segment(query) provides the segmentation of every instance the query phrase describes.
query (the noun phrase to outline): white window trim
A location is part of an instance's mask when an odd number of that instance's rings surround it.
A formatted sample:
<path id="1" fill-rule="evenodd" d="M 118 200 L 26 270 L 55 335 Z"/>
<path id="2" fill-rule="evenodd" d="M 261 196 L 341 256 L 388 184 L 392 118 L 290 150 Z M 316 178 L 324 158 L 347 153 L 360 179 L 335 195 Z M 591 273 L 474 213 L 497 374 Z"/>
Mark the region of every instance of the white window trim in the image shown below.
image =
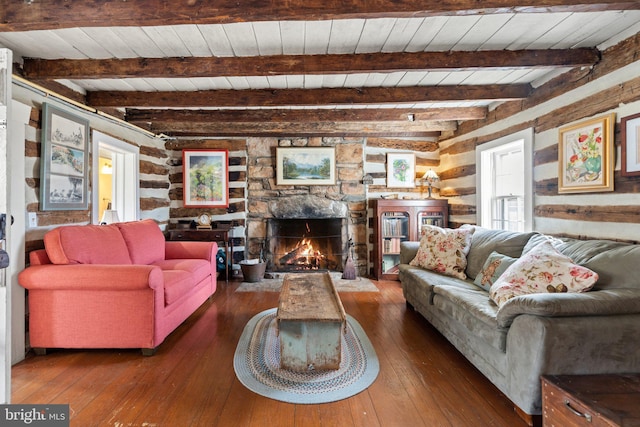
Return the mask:
<path id="1" fill-rule="evenodd" d="M 112 160 L 114 175 L 114 194 L 113 207 L 118 210 L 118 214 L 121 221 L 132 221 L 140 219 L 139 184 L 139 147 L 127 143 L 98 131 L 94 130 L 92 134 L 92 149 L 93 153 L 92 166 L 92 181 L 94 185 L 92 193 L 92 224 L 99 224 L 99 196 L 97 186 L 99 179 L 99 157 L 100 148 L 113 152 L 115 156 Z"/>
<path id="2" fill-rule="evenodd" d="M 525 218 L 524 227 L 525 231 L 529 231 L 533 230 L 533 140 L 534 132 L 533 128 L 529 128 L 510 135 L 502 137 L 476 147 L 476 223 L 480 225 L 484 223 L 483 216 L 487 211 L 487 207 L 483 206 L 482 188 L 488 183 L 483 183 L 482 164 L 482 156 L 488 151 L 520 140 L 524 140 L 524 185 L 525 189 L 524 198 L 524 212 Z"/>

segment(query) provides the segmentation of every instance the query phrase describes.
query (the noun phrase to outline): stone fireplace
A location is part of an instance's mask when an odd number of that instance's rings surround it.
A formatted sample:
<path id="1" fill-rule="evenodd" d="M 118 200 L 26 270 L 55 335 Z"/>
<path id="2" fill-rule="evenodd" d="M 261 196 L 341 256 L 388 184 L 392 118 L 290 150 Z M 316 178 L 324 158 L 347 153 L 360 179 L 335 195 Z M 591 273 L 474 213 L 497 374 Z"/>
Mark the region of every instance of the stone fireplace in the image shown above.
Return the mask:
<path id="1" fill-rule="evenodd" d="M 247 209 L 245 258 L 258 258 L 261 254 L 267 262 L 267 272 L 318 270 L 342 271 L 350 252 L 359 276 L 368 276 L 368 242 L 367 211 L 364 186 L 362 182 L 364 159 L 364 140 L 360 138 L 327 138 L 311 137 L 297 139 L 249 138 L 247 142 Z M 336 181 L 334 185 L 276 185 L 276 148 L 278 147 L 329 146 L 335 147 L 336 159 Z"/>
<path id="2" fill-rule="evenodd" d="M 267 270 L 273 272 L 298 272 L 324 270 L 335 271 L 342 271 L 346 258 L 349 243 L 346 205 L 339 202 L 318 199 L 312 196 L 301 196 L 290 199 L 283 199 L 271 202 L 271 211 L 274 216 L 267 219 L 266 250 Z"/>
<path id="3" fill-rule="evenodd" d="M 342 230 L 344 220 L 340 218 L 314 219 L 274 219 L 268 219 L 267 239 L 269 243 L 266 257 L 270 271 L 279 272 L 297 272 L 323 270 L 336 271 L 341 271 L 345 261 L 343 258 L 344 254 Z"/>

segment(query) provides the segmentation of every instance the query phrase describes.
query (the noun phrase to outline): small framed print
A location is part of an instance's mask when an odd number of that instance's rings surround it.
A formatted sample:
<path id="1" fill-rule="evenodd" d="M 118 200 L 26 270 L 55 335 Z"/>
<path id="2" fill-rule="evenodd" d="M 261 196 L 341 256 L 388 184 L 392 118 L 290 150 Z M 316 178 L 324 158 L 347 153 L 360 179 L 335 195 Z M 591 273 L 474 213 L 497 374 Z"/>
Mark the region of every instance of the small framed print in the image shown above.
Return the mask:
<path id="1" fill-rule="evenodd" d="M 633 115 L 621 118 L 621 175 L 626 176 L 640 176 L 640 113 Z"/>
<path id="2" fill-rule="evenodd" d="M 387 187 L 392 188 L 411 188 L 415 187 L 415 178 L 416 174 L 415 169 L 415 153 L 387 153 Z"/>
<path id="3" fill-rule="evenodd" d="M 609 114 L 581 122 L 577 124 L 559 129 L 559 170 L 558 193 L 576 193 L 613 191 L 614 187 L 613 176 L 614 163 L 613 136 L 615 121 L 615 114 Z"/>
<path id="4" fill-rule="evenodd" d="M 42 111 L 42 146 L 41 169 L 40 210 L 44 211 L 57 210 L 88 210 L 88 177 L 89 157 L 88 148 L 89 122 L 64 110 L 58 108 L 48 103 L 44 103 Z"/>
<path id="5" fill-rule="evenodd" d="M 229 206 L 228 175 L 228 150 L 183 149 L 183 197 L 184 207 L 221 207 L 225 208 Z"/>

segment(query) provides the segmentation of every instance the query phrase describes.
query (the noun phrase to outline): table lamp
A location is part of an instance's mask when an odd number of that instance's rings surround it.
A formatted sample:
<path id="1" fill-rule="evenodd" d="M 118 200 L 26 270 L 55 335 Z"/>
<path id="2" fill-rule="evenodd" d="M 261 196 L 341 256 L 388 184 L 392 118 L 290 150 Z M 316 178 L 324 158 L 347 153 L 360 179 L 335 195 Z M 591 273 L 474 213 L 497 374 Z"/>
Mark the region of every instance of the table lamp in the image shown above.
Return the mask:
<path id="1" fill-rule="evenodd" d="M 432 187 L 433 183 L 439 180 L 439 176 L 436 173 L 436 172 L 431 169 L 430 169 L 422 176 L 421 181 L 425 182 L 426 181 L 428 185 L 428 199 L 432 199 Z"/>
<path id="2" fill-rule="evenodd" d="M 119 222 L 119 218 L 118 215 L 117 210 L 111 209 L 106 209 L 103 214 L 100 224 L 105 225 L 114 223 Z"/>

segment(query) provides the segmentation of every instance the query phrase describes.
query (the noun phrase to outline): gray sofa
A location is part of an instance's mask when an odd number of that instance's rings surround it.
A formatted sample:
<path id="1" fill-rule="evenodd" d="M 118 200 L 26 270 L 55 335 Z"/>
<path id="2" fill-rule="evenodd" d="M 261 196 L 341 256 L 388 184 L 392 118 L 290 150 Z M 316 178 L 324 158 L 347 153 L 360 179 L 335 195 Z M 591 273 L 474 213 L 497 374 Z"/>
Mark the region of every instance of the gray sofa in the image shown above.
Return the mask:
<path id="1" fill-rule="evenodd" d="M 513 257 L 519 257 L 547 238 L 540 234 L 491 230 L 475 227 L 467 260 L 466 281 L 408 265 L 417 253 L 419 242 L 404 242 L 401 246 L 401 262 L 399 276 L 407 304 L 421 314 L 526 415 L 541 414 L 540 374 L 587 374 L 640 372 L 640 246 L 613 241 L 563 239 L 555 247 L 575 262 L 599 273 L 599 279 L 590 291 L 583 293 L 549 293 L 518 296 L 505 303 L 500 309 L 490 300 L 488 292 L 472 283 L 492 250 Z"/>

